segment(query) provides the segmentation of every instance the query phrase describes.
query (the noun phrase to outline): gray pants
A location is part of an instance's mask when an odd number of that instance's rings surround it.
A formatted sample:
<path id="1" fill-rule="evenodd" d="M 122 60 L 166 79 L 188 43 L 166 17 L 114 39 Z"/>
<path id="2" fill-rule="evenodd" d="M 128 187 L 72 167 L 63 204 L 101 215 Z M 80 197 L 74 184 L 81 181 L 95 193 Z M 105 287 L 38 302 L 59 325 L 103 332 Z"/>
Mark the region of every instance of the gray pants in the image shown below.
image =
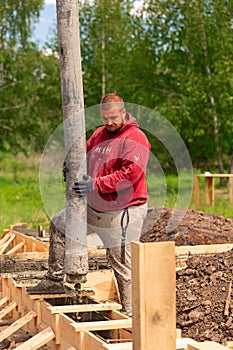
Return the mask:
<path id="1" fill-rule="evenodd" d="M 142 226 L 147 213 L 147 203 L 139 206 L 133 206 L 128 208 L 128 217 L 123 217 L 124 212 L 123 210 L 111 212 L 101 213 L 95 211 L 89 207 L 87 207 L 87 234 L 97 233 L 102 241 L 107 250 L 111 265 L 114 271 L 117 281 L 122 305 L 125 312 L 131 316 L 131 252 L 130 245 L 131 241 L 138 241 L 140 238 Z M 54 280 L 62 280 L 64 276 L 65 241 L 65 208 L 52 218 L 50 226 L 50 239 L 49 262 L 49 266 L 48 277 Z M 122 264 L 121 249 L 122 223 L 124 226 L 127 222 L 128 224 L 126 232 L 125 260 Z"/>

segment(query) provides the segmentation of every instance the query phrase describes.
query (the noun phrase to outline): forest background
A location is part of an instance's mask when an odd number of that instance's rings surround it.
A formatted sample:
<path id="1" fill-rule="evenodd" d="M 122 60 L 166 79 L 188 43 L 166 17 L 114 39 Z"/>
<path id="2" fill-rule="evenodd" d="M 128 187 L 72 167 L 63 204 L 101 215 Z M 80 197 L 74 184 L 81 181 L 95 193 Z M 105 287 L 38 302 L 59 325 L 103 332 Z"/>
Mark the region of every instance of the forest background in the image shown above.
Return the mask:
<path id="1" fill-rule="evenodd" d="M 225 173 L 233 173 L 233 107 L 233 0 L 158 0 L 146 1 L 138 11 L 134 11 L 134 0 L 102 0 L 90 1 L 82 0 L 79 5 L 79 13 L 83 80 L 85 107 L 97 105 L 104 94 L 110 92 L 117 92 L 128 102 L 147 107 L 160 114 L 169 121 L 181 136 L 190 154 L 194 171 L 199 172 L 207 171 Z M 43 49 L 39 49 L 36 43 L 32 41 L 32 29 L 43 7 L 43 0 L 24 1 L 20 0 L 0 2 L 0 85 L 1 89 L 0 106 L 0 173 L 1 181 L 7 181 L 6 171 L 12 168 L 11 184 L 13 189 L 23 176 L 25 167 L 25 159 L 38 159 L 49 137 L 62 122 L 62 107 L 57 37 L 56 28 Z M 174 164 L 157 140 L 153 138 L 152 145 L 153 151 L 166 174 L 175 174 Z M 148 122 L 153 124 L 153 116 Z"/>

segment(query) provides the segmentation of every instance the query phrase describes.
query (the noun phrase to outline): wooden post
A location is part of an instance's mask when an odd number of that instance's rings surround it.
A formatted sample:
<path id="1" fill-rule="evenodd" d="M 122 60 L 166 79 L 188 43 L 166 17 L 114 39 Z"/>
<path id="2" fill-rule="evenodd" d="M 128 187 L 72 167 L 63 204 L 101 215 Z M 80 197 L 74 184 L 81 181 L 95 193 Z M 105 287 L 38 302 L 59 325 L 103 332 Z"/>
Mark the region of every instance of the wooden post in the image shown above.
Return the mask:
<path id="1" fill-rule="evenodd" d="M 199 181 L 199 176 L 197 175 L 195 175 L 194 180 L 194 201 L 195 205 L 199 205 L 200 197 Z"/>
<path id="2" fill-rule="evenodd" d="M 230 193 L 230 204 L 232 204 L 233 206 L 233 177 L 229 177 L 229 181 Z"/>
<path id="3" fill-rule="evenodd" d="M 167 242 L 145 243 L 134 242 L 131 244 L 132 250 L 132 296 L 133 318 L 133 350 L 149 350 L 153 349 L 166 350 L 176 350 L 176 303 L 175 290 L 176 286 L 175 265 L 175 246 L 174 242 Z"/>
<path id="4" fill-rule="evenodd" d="M 86 145 L 85 128 L 84 105 L 80 48 L 80 41 L 78 11 L 78 0 L 56 0 L 57 8 L 58 38 L 59 49 L 62 95 L 64 126 L 66 166 L 67 170 L 66 183 L 66 240 L 65 271 L 68 282 L 73 283 L 81 282 L 83 277 L 88 273 L 88 257 L 86 245 L 86 236 L 87 230 L 86 215 L 86 202 L 84 198 L 79 198 L 73 189 L 74 183 L 77 179 L 81 179 L 86 172 Z"/>
<path id="5" fill-rule="evenodd" d="M 214 203 L 215 192 L 214 183 L 214 177 L 212 176 L 206 176 L 206 204 L 208 205 L 212 205 L 213 207 Z"/>

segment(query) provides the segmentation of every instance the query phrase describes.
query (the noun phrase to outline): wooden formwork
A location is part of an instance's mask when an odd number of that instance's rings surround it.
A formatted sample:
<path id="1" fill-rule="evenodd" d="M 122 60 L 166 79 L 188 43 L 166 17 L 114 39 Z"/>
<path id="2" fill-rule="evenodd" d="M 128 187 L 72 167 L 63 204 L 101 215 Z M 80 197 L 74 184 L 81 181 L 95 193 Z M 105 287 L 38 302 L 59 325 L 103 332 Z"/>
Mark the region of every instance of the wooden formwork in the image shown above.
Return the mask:
<path id="1" fill-rule="evenodd" d="M 48 349 L 71 350 L 78 349 L 82 350 L 103 349 L 114 349 L 115 344 L 111 347 L 111 342 L 116 338 L 118 342 L 125 342 L 125 339 L 132 339 L 131 334 L 132 320 L 118 311 L 121 307 L 120 303 L 112 301 L 102 302 L 87 295 L 91 292 L 83 290 L 82 298 L 85 299 L 85 303 L 72 305 L 68 305 L 63 302 L 73 298 L 70 294 L 62 295 L 29 295 L 26 290 L 27 283 L 23 286 L 15 281 L 14 276 L 9 274 L 2 275 L 2 291 L 4 296 L 1 300 L 0 305 L 6 305 L 0 312 L 0 319 L 10 314 L 12 318 L 16 321 L 5 329 L 0 334 L 0 343 L 18 329 L 22 327 L 31 334 L 35 334 L 32 338 L 24 343 L 22 349 L 37 349 L 46 343 Z M 93 313 L 104 320 L 99 321 L 94 321 L 76 322 L 70 315 L 80 315 L 85 312 L 87 318 L 91 319 Z M 100 296 L 103 289 L 100 282 L 102 275 L 101 271 L 97 271 L 95 278 L 100 286 L 100 290 L 96 293 Z M 109 340 L 95 334 L 102 331 L 109 331 Z M 122 345 L 122 350 L 129 348 L 127 343 Z M 106 297 L 106 291 L 104 291 L 102 296 Z M 87 287 L 92 283 L 88 280 Z M 111 297 L 115 295 L 113 290 Z M 58 303 L 60 306 L 52 305 Z M 110 277 L 110 271 L 108 271 L 109 277 Z M 97 284 L 96 289 L 99 289 Z M 40 337 L 37 336 L 40 332 Z"/>
<path id="2" fill-rule="evenodd" d="M 198 254 L 212 254 L 232 249 L 233 245 L 229 244 L 222 244 L 210 246 L 172 247 L 173 242 L 149 243 L 133 243 L 132 250 L 133 258 L 133 320 L 121 312 L 115 279 L 111 269 L 89 272 L 87 283 L 81 287 L 82 292 L 78 299 L 75 295 L 68 294 L 62 295 L 29 295 L 26 290 L 27 286 L 37 283 L 39 278 L 43 277 L 45 270 L 33 270 L 27 262 L 33 259 L 35 268 L 38 268 L 36 262 L 42 262 L 48 259 L 48 240 L 37 239 L 16 231 L 15 225 L 8 230 L 5 230 L 0 241 L 2 272 L 9 256 L 13 256 L 15 261 L 22 263 L 21 268 L 26 267 L 26 271 L 6 271 L 1 274 L 0 325 L 0 345 L 21 329 L 28 334 L 29 339 L 16 343 L 16 348 L 20 350 L 38 349 L 67 350 L 101 350 L 105 349 L 114 350 L 156 350 L 159 343 L 159 350 L 214 350 L 233 349 L 231 343 L 228 348 L 214 342 L 208 342 L 200 343 L 190 339 L 181 338 L 179 331 L 175 329 L 175 302 L 171 297 L 173 288 L 175 293 L 175 282 L 173 276 L 176 268 L 184 268 L 187 256 Z M 151 275 L 151 264 L 157 267 Z M 159 285 L 156 291 L 153 285 Z M 169 295 L 165 292 L 168 287 Z"/>

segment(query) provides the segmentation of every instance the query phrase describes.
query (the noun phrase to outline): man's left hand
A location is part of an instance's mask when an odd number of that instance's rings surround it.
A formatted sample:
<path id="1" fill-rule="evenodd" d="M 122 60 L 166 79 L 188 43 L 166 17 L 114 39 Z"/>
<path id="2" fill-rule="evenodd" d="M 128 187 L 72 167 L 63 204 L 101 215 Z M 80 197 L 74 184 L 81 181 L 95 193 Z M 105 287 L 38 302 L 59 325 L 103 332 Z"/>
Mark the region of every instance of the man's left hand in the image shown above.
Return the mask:
<path id="1" fill-rule="evenodd" d="M 73 188 L 76 193 L 81 197 L 84 197 L 88 195 L 93 189 L 93 180 L 91 176 L 87 175 L 83 175 L 83 179 L 74 183 L 74 187 Z"/>

